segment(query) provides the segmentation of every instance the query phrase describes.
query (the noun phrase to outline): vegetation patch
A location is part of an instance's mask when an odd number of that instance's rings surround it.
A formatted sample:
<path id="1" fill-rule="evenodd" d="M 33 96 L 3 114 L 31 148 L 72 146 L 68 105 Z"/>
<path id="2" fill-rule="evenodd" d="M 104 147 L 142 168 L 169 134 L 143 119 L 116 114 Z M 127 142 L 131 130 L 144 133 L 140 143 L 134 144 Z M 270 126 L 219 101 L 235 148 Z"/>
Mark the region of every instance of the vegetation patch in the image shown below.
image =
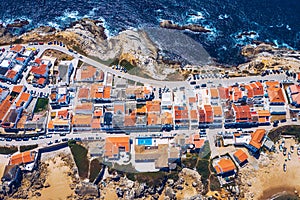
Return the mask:
<path id="1" fill-rule="evenodd" d="M 96 179 L 102 168 L 102 165 L 98 159 L 93 159 L 90 163 L 90 169 L 89 178 L 90 182 L 92 182 Z"/>
<path id="2" fill-rule="evenodd" d="M 79 144 L 78 144 L 74 141 L 72 140 L 68 142 L 68 144 L 70 148 L 75 162 L 78 169 L 79 176 L 83 179 L 88 178 L 89 165 L 89 161 L 87 157 L 88 150 Z"/>
<path id="3" fill-rule="evenodd" d="M 24 152 L 27 151 L 34 149 L 38 147 L 38 144 L 33 144 L 35 145 L 30 145 L 20 146 L 20 152 Z"/>
<path id="4" fill-rule="evenodd" d="M 37 113 L 48 109 L 48 105 L 49 99 L 47 98 L 38 98 L 34 111 L 34 113 Z"/>
<path id="5" fill-rule="evenodd" d="M 6 154 L 4 155 L 12 154 L 18 151 L 18 148 L 14 146 L 9 147 L 7 146 L 0 146 L 0 154 Z"/>
<path id="6" fill-rule="evenodd" d="M 182 166 L 190 169 L 194 169 L 196 166 L 198 158 L 198 155 L 195 153 L 187 153 L 186 156 L 186 158 L 182 159 Z"/>
<path id="7" fill-rule="evenodd" d="M 299 143 L 300 141 L 300 125 L 285 125 L 287 126 L 282 126 L 275 129 L 273 129 L 269 132 L 268 137 L 274 142 L 278 141 L 280 139 L 281 135 L 290 135 L 295 136 L 296 139 Z"/>

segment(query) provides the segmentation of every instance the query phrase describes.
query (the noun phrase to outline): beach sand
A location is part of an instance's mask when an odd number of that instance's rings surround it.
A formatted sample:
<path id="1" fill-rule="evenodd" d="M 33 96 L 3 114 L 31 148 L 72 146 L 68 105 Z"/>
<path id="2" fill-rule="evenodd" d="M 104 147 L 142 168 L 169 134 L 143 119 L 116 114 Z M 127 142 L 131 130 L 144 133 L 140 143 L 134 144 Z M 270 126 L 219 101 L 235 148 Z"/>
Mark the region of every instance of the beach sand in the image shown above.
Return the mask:
<path id="1" fill-rule="evenodd" d="M 260 157 L 258 161 L 253 161 L 250 160 L 248 165 L 244 168 L 240 170 L 240 174 L 242 183 L 242 193 L 245 193 L 245 199 L 254 199 L 263 200 L 271 198 L 275 194 L 280 193 L 286 191 L 293 194 L 295 190 L 296 191 L 300 192 L 300 174 L 299 170 L 300 164 L 300 160 L 297 154 L 297 151 L 294 151 L 291 156 L 291 160 L 284 161 L 287 156 L 283 156 L 282 152 L 263 155 Z M 290 146 L 295 144 L 294 140 L 290 139 L 286 141 L 287 152 L 291 151 L 290 150 Z M 287 165 L 287 170 L 285 173 L 283 170 L 283 165 L 285 162 Z M 278 150 L 278 144 L 277 147 Z"/>
<path id="2" fill-rule="evenodd" d="M 64 200 L 73 195 L 74 191 L 71 189 L 70 184 L 72 184 L 72 177 L 67 174 L 72 171 L 71 170 L 70 166 L 64 161 L 60 155 L 69 155 L 65 153 L 70 153 L 68 148 L 64 149 L 63 149 L 56 152 L 46 153 L 42 156 L 42 161 L 49 166 L 47 166 L 47 174 L 45 183 L 50 185 L 49 187 L 41 189 L 40 191 L 41 195 L 40 197 L 33 197 L 30 199 L 38 200 L 36 199 L 51 200 L 60 200 L 60 199 Z"/>

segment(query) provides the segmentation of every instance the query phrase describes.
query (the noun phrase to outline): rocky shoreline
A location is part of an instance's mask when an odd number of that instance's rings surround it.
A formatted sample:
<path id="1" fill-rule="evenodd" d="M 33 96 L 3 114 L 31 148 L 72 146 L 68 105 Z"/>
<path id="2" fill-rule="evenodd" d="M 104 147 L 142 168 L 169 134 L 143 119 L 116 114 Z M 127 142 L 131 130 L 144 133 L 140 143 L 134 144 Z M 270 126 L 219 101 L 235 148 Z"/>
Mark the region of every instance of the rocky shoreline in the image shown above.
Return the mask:
<path id="1" fill-rule="evenodd" d="M 205 28 L 202 26 L 194 24 L 180 25 L 176 24 L 169 20 L 164 20 L 160 22 L 160 27 L 163 28 L 169 29 L 184 30 L 189 30 L 193 32 L 200 33 L 207 33 L 211 32 L 210 30 Z"/>

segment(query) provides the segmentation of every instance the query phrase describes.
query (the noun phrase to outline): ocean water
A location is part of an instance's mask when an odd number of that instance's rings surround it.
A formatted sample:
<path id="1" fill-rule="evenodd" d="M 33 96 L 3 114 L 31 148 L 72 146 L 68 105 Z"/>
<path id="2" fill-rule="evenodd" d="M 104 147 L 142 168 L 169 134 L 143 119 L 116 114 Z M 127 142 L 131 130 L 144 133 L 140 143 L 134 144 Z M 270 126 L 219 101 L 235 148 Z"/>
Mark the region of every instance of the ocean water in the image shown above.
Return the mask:
<path id="1" fill-rule="evenodd" d="M 11 22 L 16 19 L 26 19 L 31 23 L 22 30 L 23 31 L 34 28 L 41 25 L 49 25 L 58 28 L 65 28 L 72 22 L 85 17 L 103 20 L 103 24 L 106 28 L 110 36 L 114 35 L 123 30 L 130 28 L 157 27 L 160 21 L 165 19 L 180 24 L 198 24 L 204 26 L 212 31 L 211 33 L 199 34 L 186 31 L 185 34 L 202 44 L 212 57 L 216 58 L 219 62 L 231 65 L 235 65 L 244 61 L 240 53 L 240 46 L 251 43 L 251 41 L 256 40 L 272 42 L 281 47 L 300 49 L 300 4 L 299 0 L 255 0 L 250 1 L 242 0 L 188 0 L 188 1 L 176 0 L 83 0 L 1 0 L 0 5 L 0 23 L 6 24 Z M 256 34 L 239 38 L 235 37 L 239 34 L 245 32 L 255 31 Z"/>

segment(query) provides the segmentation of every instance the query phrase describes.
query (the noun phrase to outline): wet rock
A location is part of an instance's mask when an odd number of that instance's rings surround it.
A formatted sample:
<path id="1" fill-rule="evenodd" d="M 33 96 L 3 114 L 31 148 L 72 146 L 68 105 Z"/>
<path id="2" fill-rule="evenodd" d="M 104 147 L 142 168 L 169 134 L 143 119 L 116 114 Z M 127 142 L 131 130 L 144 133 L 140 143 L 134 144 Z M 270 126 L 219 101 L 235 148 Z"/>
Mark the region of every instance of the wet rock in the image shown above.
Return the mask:
<path id="1" fill-rule="evenodd" d="M 179 190 L 183 190 L 183 186 L 181 185 L 177 185 L 176 187 L 175 185 L 175 189 Z"/>
<path id="2" fill-rule="evenodd" d="M 116 188 L 116 193 L 119 198 L 123 198 L 124 194 L 124 191 L 122 189 L 118 188 Z"/>
<path id="3" fill-rule="evenodd" d="M 174 190 L 170 187 L 167 187 L 165 191 L 165 196 L 169 197 L 171 199 L 175 199 L 175 194 Z"/>
<path id="4" fill-rule="evenodd" d="M 99 191 L 97 186 L 90 183 L 84 183 L 81 185 L 77 186 L 76 190 L 75 188 L 75 193 L 80 196 L 86 196 L 99 197 Z"/>
<path id="5" fill-rule="evenodd" d="M 192 185 L 193 187 L 197 187 L 198 185 L 198 183 L 197 182 L 193 182 Z"/>
<path id="6" fill-rule="evenodd" d="M 172 179 L 168 179 L 167 182 L 169 186 L 173 186 L 174 184 L 174 180 Z"/>
<path id="7" fill-rule="evenodd" d="M 250 188 L 252 185 L 253 184 L 249 181 L 248 180 L 247 184 Z"/>
<path id="8" fill-rule="evenodd" d="M 211 31 L 199 25 L 191 24 L 180 26 L 182 25 L 174 24 L 172 21 L 168 20 L 164 20 L 160 22 L 160 27 L 169 29 L 184 30 L 189 30 L 194 32 L 203 33 L 211 32 Z"/>

